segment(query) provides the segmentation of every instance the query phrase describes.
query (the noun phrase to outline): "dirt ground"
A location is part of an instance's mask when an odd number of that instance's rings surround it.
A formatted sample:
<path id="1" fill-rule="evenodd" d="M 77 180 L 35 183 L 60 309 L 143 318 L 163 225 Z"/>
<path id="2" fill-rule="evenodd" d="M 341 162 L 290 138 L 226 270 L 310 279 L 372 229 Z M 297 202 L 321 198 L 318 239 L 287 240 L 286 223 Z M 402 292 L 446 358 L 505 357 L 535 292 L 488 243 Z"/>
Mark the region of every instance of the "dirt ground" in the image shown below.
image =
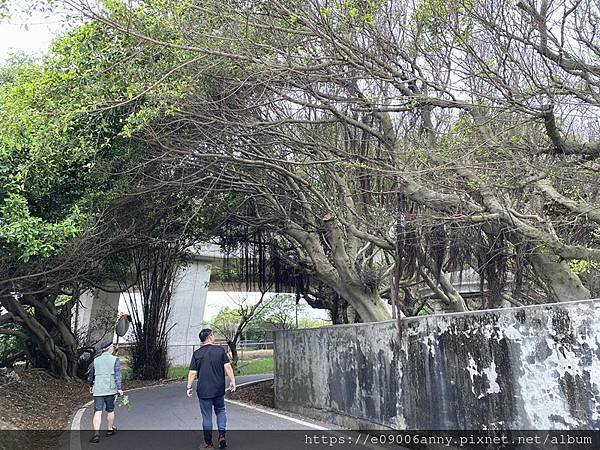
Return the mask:
<path id="1" fill-rule="evenodd" d="M 53 377 L 41 370 L 19 370 L 14 372 L 17 376 L 0 376 L 0 421 L 7 422 L 21 429 L 38 430 L 53 430 L 64 429 L 71 414 L 84 403 L 90 400 L 90 395 L 87 387 L 81 380 L 61 380 Z"/>
<path id="2" fill-rule="evenodd" d="M 264 406 L 274 408 L 274 395 L 273 380 L 267 380 L 269 381 L 262 382 L 252 386 L 240 388 L 240 389 L 233 393 L 228 393 L 228 398 L 232 399 Z"/>
<path id="3" fill-rule="evenodd" d="M 54 378 L 45 371 L 33 369 L 34 370 L 15 370 L 16 376 L 0 376 L 0 425 L 6 429 L 14 428 L 32 430 L 61 430 L 65 429 L 72 414 L 84 404 L 92 399 L 88 385 L 79 379 L 65 380 Z M 156 384 L 156 381 L 148 381 L 132 380 L 123 382 L 124 390 Z"/>

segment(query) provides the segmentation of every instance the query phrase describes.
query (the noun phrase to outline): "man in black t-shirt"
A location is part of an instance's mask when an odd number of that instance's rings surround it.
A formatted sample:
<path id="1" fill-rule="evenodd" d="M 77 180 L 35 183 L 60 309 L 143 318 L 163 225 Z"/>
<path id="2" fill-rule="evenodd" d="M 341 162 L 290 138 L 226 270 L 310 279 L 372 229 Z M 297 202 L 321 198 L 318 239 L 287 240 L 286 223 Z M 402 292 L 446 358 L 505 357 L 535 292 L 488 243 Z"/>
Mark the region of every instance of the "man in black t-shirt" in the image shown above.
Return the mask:
<path id="1" fill-rule="evenodd" d="M 219 443 L 221 450 L 227 446 L 225 438 L 226 426 L 226 413 L 224 397 L 225 391 L 225 371 L 230 381 L 229 388 L 233 393 L 236 388 L 235 379 L 232 367 L 224 348 L 218 345 L 214 345 L 214 336 L 211 329 L 202 329 L 199 335 L 202 346 L 193 353 L 189 370 L 187 386 L 187 396 L 192 398 L 194 378 L 198 377 L 197 390 L 202 416 L 202 422 L 206 448 L 214 448 L 212 441 L 212 411 L 214 407 L 219 434 Z"/>

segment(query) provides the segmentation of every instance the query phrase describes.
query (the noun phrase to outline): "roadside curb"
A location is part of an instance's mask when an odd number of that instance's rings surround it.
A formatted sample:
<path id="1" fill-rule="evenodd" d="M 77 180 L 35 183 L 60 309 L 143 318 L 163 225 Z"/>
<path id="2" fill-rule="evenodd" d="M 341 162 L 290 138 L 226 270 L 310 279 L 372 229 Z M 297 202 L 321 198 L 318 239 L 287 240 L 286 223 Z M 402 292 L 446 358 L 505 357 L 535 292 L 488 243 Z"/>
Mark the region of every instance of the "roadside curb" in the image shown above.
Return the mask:
<path id="1" fill-rule="evenodd" d="M 253 403 L 228 399 L 226 397 L 225 401 L 238 406 L 255 410 L 259 412 L 288 420 L 295 423 L 319 430 L 328 430 L 328 428 L 313 423 L 307 421 L 310 419 L 304 420 L 291 416 L 280 410 L 276 410 L 260 405 L 260 406 Z M 243 383 L 235 388 L 240 388 L 249 387 L 267 381 L 275 380 L 273 376 L 266 378 L 245 383 Z M 227 388 L 225 392 L 229 392 L 229 388 Z"/>
<path id="2" fill-rule="evenodd" d="M 267 377 L 263 379 L 251 381 L 238 385 L 236 385 L 236 390 L 239 388 L 249 387 L 266 381 L 274 380 L 273 376 L 269 377 Z M 225 393 L 230 392 L 229 388 L 227 388 Z"/>

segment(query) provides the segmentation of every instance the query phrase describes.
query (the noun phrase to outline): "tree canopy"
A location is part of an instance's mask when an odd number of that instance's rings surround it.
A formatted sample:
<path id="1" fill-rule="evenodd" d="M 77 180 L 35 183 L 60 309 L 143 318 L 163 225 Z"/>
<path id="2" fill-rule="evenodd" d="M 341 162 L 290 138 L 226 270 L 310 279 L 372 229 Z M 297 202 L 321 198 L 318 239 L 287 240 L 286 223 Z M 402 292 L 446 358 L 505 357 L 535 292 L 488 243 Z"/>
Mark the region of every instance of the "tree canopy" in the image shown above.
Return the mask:
<path id="1" fill-rule="evenodd" d="M 275 244 L 282 260 L 315 282 L 304 291 L 323 284 L 345 299 L 365 321 L 389 317 L 380 299 L 386 297 L 406 314 L 416 314 L 426 303 L 418 292 L 424 285 L 453 310 L 497 306 L 506 300 L 518 304 L 589 298 L 600 257 L 598 203 L 598 71 L 593 18 L 599 14 L 593 2 L 430 0 L 383 1 L 235 2 L 189 2 L 146 1 L 134 4 L 117 3 L 118 15 L 106 14 L 116 4 L 93 6 L 68 1 L 88 16 L 125 35 L 138 37 L 141 46 L 160 47 L 185 54 L 184 72 L 204 73 L 211 81 L 207 90 L 188 89 L 174 108 L 172 120 L 154 122 L 149 142 L 168 165 L 186 164 L 197 175 L 188 181 L 210 191 L 215 203 L 226 207 L 227 222 L 246 230 L 245 239 L 262 232 Z M 486 287 L 480 305 L 469 305 L 451 281 L 451 274 L 472 268 Z"/>
<path id="2" fill-rule="evenodd" d="M 31 358 L 61 375 L 75 373 L 77 340 L 71 327 L 71 310 L 82 292 L 110 280 L 126 277 L 128 250 L 136 246 L 181 243 L 191 244 L 202 230 L 199 218 L 185 216 L 181 221 L 176 213 L 181 209 L 198 212 L 189 197 L 165 187 L 158 193 L 150 186 L 154 171 L 161 170 L 144 159 L 144 146 L 130 137 L 143 129 L 147 119 L 166 115 L 165 99 L 178 96 L 179 86 L 156 83 L 152 92 L 120 106 L 113 103 L 124 96 L 131 99 L 138 85 L 146 83 L 151 74 L 150 63 L 157 67 L 172 55 L 140 51 L 129 37 L 121 37 L 100 23 L 90 22 L 54 42 L 49 55 L 40 61 L 21 59 L 1 68 L 0 87 L 0 300 L 7 311 L 0 319 L 0 333 L 28 339 Z M 64 293 L 71 299 L 67 303 L 56 300 Z"/>

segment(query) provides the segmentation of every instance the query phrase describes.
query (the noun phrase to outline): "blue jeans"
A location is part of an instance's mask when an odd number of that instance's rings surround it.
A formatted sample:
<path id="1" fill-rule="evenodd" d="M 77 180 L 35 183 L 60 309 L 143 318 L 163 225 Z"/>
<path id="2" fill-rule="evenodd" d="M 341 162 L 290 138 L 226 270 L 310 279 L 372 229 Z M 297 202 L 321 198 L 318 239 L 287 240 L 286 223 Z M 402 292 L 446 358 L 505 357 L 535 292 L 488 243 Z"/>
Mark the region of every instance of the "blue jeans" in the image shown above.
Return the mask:
<path id="1" fill-rule="evenodd" d="M 217 419 L 217 424 L 219 435 L 225 435 L 227 418 L 226 417 L 226 412 L 224 398 L 224 394 L 213 398 L 200 398 L 199 401 L 202 417 L 202 422 L 204 435 L 204 439 L 207 444 L 212 443 L 212 412 L 213 406 Z"/>

